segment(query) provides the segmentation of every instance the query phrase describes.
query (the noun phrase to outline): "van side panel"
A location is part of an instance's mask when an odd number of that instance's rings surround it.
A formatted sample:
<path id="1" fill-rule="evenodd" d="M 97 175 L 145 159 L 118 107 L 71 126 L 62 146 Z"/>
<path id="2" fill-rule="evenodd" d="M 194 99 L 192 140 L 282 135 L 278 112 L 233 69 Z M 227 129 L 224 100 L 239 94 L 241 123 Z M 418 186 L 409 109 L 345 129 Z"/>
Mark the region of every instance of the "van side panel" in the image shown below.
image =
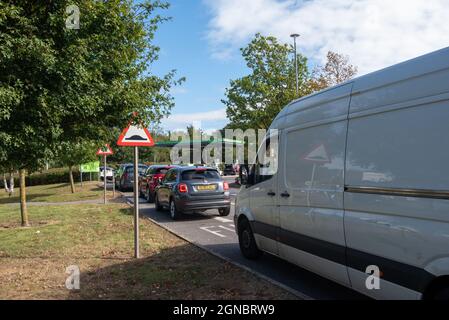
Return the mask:
<path id="1" fill-rule="evenodd" d="M 354 288 L 377 298 L 418 298 L 435 275 L 430 273 L 432 262 L 449 256 L 449 198 L 445 199 L 445 192 L 449 190 L 449 100 L 441 99 L 445 92 L 427 100 L 426 104 L 421 104 L 422 100 L 416 100 L 416 105 L 407 100 L 408 107 L 385 109 L 381 113 L 365 114 L 359 118 L 356 113 L 350 113 L 346 166 L 345 221 L 346 239 L 348 247 L 348 264 L 351 281 Z M 414 78 L 410 83 L 404 82 L 402 87 L 415 92 L 400 91 L 396 86 L 385 88 L 384 94 L 377 92 L 376 96 L 388 106 L 388 97 L 395 97 L 390 100 L 392 104 L 402 103 L 399 98 L 406 99 L 417 96 L 416 92 L 421 89 Z M 362 275 L 370 264 L 378 266 L 383 274 L 381 290 L 372 291 L 367 290 L 364 282 L 368 275 Z M 360 110 L 360 106 L 376 105 L 370 92 L 360 95 L 355 101 L 356 107 L 350 110 Z M 435 90 L 439 91 L 443 88 L 437 83 L 425 83 L 429 79 L 424 76 L 422 86 L 435 85 Z M 449 81 L 449 70 L 437 73 L 441 79 L 447 77 L 446 85 Z M 432 94 L 427 89 L 420 94 Z M 445 272 L 449 275 L 449 264 Z"/>
<path id="2" fill-rule="evenodd" d="M 305 268 L 343 284 L 350 285 L 345 262 L 345 248 L 343 199 L 344 185 L 344 162 L 347 128 L 347 115 L 349 104 L 351 85 L 347 85 L 327 92 L 319 104 L 319 95 L 315 97 L 314 107 L 302 109 L 298 112 L 289 114 L 285 121 L 287 128 L 283 130 L 281 142 L 282 148 L 279 177 L 279 193 L 289 193 L 289 197 L 280 197 L 280 242 L 279 249 L 282 257 Z M 316 119 L 322 119 L 317 125 Z"/>
<path id="3" fill-rule="evenodd" d="M 399 103 L 437 95 L 448 92 L 449 74 L 449 48 L 447 48 L 391 67 L 355 80 L 353 91 L 354 96 L 352 97 L 350 111 L 351 114 L 385 106 L 389 106 Z"/>

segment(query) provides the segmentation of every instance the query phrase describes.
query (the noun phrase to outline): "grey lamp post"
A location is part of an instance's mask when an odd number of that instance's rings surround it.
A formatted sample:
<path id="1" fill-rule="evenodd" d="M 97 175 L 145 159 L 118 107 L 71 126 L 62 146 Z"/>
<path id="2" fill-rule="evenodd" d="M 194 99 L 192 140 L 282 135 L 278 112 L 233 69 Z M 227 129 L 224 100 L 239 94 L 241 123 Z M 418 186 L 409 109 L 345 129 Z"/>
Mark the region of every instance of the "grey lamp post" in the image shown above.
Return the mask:
<path id="1" fill-rule="evenodd" d="M 296 37 L 297 38 L 301 36 L 298 34 L 291 34 L 290 36 L 294 39 L 294 43 L 295 65 L 296 83 L 296 94 L 299 95 L 299 87 L 298 70 L 297 51 Z"/>

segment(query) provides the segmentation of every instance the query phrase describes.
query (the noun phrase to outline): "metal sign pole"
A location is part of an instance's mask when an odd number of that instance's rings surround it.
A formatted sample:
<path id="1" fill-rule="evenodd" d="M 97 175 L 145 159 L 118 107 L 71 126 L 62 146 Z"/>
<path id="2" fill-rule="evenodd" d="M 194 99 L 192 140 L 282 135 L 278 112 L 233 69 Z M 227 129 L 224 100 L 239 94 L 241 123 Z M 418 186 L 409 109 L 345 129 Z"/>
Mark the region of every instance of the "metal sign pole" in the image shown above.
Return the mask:
<path id="1" fill-rule="evenodd" d="M 106 171 L 107 157 L 105 154 L 104 159 L 104 168 L 103 172 L 104 182 L 104 204 L 106 204 L 106 198 L 107 186 Z"/>
<path id="2" fill-rule="evenodd" d="M 115 175 L 113 171 L 112 183 L 113 193 L 113 197 L 115 200 Z"/>
<path id="3" fill-rule="evenodd" d="M 82 166 L 80 166 L 80 177 L 81 189 L 83 186 L 83 175 Z"/>
<path id="4" fill-rule="evenodd" d="M 140 258 L 139 245 L 139 206 L 138 185 L 138 147 L 134 147 L 134 230 L 135 254 L 135 258 L 138 259 Z"/>

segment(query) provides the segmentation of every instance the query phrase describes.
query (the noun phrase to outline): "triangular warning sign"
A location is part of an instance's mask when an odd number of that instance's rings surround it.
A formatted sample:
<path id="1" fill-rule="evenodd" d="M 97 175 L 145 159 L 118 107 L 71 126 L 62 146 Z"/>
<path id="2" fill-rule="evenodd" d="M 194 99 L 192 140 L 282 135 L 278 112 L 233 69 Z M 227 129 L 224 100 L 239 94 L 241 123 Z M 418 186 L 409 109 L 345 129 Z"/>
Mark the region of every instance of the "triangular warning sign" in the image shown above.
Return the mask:
<path id="1" fill-rule="evenodd" d="M 155 144 L 148 129 L 140 126 L 133 125 L 129 125 L 126 129 L 124 129 L 119 138 L 116 144 L 120 146 L 124 146 L 151 147 L 155 145 Z"/>
<path id="2" fill-rule="evenodd" d="M 327 152 L 324 145 L 323 144 L 314 149 L 308 154 L 304 157 L 304 160 L 316 162 L 330 162 Z"/>
<path id="3" fill-rule="evenodd" d="M 108 145 L 110 144 L 106 144 L 106 145 L 102 147 L 97 151 L 96 155 L 103 156 L 112 155 L 113 153 L 112 148 Z"/>

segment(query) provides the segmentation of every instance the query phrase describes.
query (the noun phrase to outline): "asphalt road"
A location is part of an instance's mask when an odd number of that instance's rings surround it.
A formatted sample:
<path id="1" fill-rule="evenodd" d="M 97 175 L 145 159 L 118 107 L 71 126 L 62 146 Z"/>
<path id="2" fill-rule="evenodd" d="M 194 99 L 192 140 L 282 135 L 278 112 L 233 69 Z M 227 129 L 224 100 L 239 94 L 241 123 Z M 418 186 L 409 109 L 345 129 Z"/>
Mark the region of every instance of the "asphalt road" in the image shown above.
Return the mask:
<path id="1" fill-rule="evenodd" d="M 366 297 L 356 292 L 273 256 L 266 254 L 260 259 L 256 261 L 247 260 L 241 255 L 238 244 L 238 239 L 234 229 L 233 219 L 234 211 L 234 205 L 231 209 L 231 215 L 225 218 L 218 216 L 217 210 L 211 210 L 201 214 L 185 215 L 181 220 L 175 221 L 170 219 L 168 212 L 157 212 L 154 208 L 154 204 L 149 204 L 141 198 L 140 203 L 140 211 L 141 217 L 147 217 L 153 220 L 165 228 L 187 240 L 246 268 L 256 271 L 263 276 L 276 281 L 284 286 L 292 289 L 305 298 L 325 300 L 356 300 L 367 299 Z M 133 203 L 133 192 L 122 193 L 129 203 Z M 231 189 L 231 195 L 237 195 L 238 189 Z M 227 181 L 232 182 L 235 177 L 224 177 Z"/>

